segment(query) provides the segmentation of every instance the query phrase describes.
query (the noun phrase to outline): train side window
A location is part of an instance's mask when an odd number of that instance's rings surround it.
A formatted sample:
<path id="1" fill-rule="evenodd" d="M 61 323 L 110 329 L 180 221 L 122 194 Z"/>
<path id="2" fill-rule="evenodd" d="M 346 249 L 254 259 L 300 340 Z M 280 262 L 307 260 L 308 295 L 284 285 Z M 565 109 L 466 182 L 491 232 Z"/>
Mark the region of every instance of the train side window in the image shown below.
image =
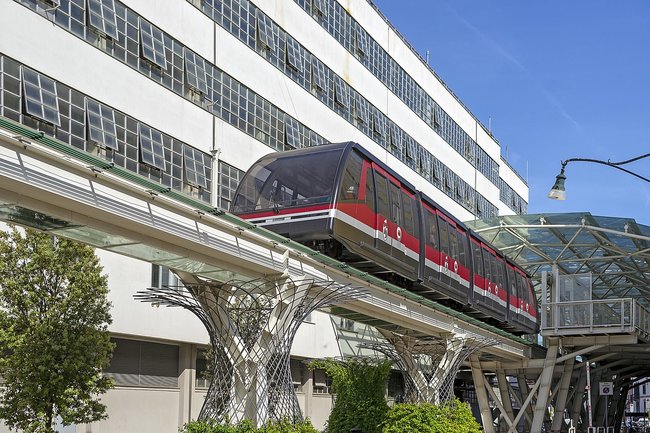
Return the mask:
<path id="1" fill-rule="evenodd" d="M 496 282 L 500 288 L 505 288 L 505 264 L 502 259 L 496 257 L 495 261 L 497 269 L 496 276 L 497 274 L 497 280 Z"/>
<path id="2" fill-rule="evenodd" d="M 427 228 L 426 226 L 427 236 L 427 243 L 433 248 L 437 250 L 439 249 L 438 242 L 438 231 L 436 219 L 436 215 L 427 210 L 425 210 L 426 214 L 426 222 Z"/>
<path id="3" fill-rule="evenodd" d="M 485 270 L 485 278 L 489 280 L 490 281 L 494 281 L 492 277 L 492 254 L 491 254 L 487 251 L 483 251 L 483 267 Z"/>
<path id="4" fill-rule="evenodd" d="M 368 207 L 373 211 L 375 210 L 375 196 L 374 185 L 373 181 L 372 172 L 369 167 L 366 168 L 365 187 L 365 202 Z"/>
<path id="5" fill-rule="evenodd" d="M 510 294 L 519 297 L 518 290 L 518 285 L 516 280 L 516 276 L 517 276 L 513 268 L 506 266 L 507 268 L 507 273 L 509 290 Z"/>
<path id="6" fill-rule="evenodd" d="M 410 200 L 413 218 L 413 231 L 412 233 L 415 238 L 419 240 L 420 236 L 419 229 L 420 231 L 420 222 L 421 214 L 419 210 L 419 202 L 416 197 L 412 197 Z"/>
<path id="7" fill-rule="evenodd" d="M 378 173 L 374 171 L 375 177 L 375 183 L 377 202 L 377 212 L 384 217 L 387 218 L 390 216 L 390 205 L 387 186 L 387 181 L 385 177 Z"/>
<path id="8" fill-rule="evenodd" d="M 459 256 L 458 260 L 461 265 L 467 268 L 468 267 L 467 250 L 467 241 L 466 237 L 464 233 L 457 230 L 455 230 L 456 235 L 458 242 L 458 246 Z"/>
<path id="9" fill-rule="evenodd" d="M 458 239 L 456 235 L 456 230 L 451 224 L 447 223 L 447 227 L 449 236 L 450 250 L 450 256 L 454 259 L 458 261 L 460 257 L 459 250 Z"/>
<path id="10" fill-rule="evenodd" d="M 398 186 L 390 182 L 390 188 L 391 210 L 391 218 L 393 222 L 399 226 L 402 222 L 402 214 L 401 197 L 399 186 Z"/>
<path id="11" fill-rule="evenodd" d="M 447 230 L 447 223 L 443 220 L 440 218 L 438 218 L 439 223 L 440 235 L 440 251 L 449 254 L 449 242 Z"/>
<path id="12" fill-rule="evenodd" d="M 346 202 L 354 201 L 358 200 L 361 175 L 363 162 L 361 157 L 355 152 L 350 152 L 342 177 L 339 201 Z"/>
<path id="13" fill-rule="evenodd" d="M 411 202 L 414 201 L 402 190 L 403 215 L 404 215 L 403 227 L 406 232 L 410 234 L 415 236 L 414 229 L 414 219 L 413 206 Z"/>
<path id="14" fill-rule="evenodd" d="M 471 241 L 473 253 L 473 267 L 474 273 L 479 275 L 484 276 L 483 263 L 482 255 L 480 246 Z"/>

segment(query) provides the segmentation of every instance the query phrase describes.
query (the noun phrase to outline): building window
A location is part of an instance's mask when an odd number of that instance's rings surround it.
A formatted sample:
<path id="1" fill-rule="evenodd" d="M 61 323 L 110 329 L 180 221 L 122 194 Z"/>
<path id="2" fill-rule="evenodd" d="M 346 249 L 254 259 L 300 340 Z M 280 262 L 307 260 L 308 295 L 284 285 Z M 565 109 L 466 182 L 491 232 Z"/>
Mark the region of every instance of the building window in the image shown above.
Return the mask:
<path id="1" fill-rule="evenodd" d="M 167 70 L 167 63 L 165 55 L 165 45 L 164 36 L 161 30 L 160 30 L 140 17 L 140 37 L 141 53 L 142 57 L 163 69 Z"/>
<path id="2" fill-rule="evenodd" d="M 207 358 L 208 350 L 204 349 L 197 349 L 196 363 L 195 368 L 195 384 L 196 388 L 207 389 L 210 384 L 210 380 L 208 377 L 209 373 L 208 368 L 208 363 Z"/>
<path id="3" fill-rule="evenodd" d="M 318 15 L 325 16 L 327 15 L 327 11 L 325 1 L 327 0 L 312 0 L 312 13 Z"/>
<path id="4" fill-rule="evenodd" d="M 390 129 L 390 151 L 397 156 L 401 154 L 402 146 L 402 133 L 401 129 L 397 127 L 398 126 L 391 122 Z"/>
<path id="5" fill-rule="evenodd" d="M 115 6 L 114 0 L 88 0 L 88 22 L 90 26 L 102 33 L 114 39 L 118 38 L 117 24 Z"/>
<path id="6" fill-rule="evenodd" d="M 91 99 L 87 99 L 86 104 L 88 126 L 87 124 L 88 140 L 101 147 L 106 147 L 118 151 L 117 134 L 115 120 L 115 114 L 112 108 Z"/>
<path id="7" fill-rule="evenodd" d="M 211 158 L 207 155 L 199 150 L 185 144 L 184 149 L 184 165 L 185 179 L 186 183 L 203 188 L 208 188 L 208 176 L 207 171 Z"/>
<path id="8" fill-rule="evenodd" d="M 369 106 L 368 101 L 363 98 L 359 96 L 355 100 L 354 114 L 358 124 L 369 125 Z"/>
<path id="9" fill-rule="evenodd" d="M 297 71 L 302 71 L 304 62 L 300 45 L 291 37 L 287 36 L 286 45 L 286 64 L 290 67 Z"/>
<path id="10" fill-rule="evenodd" d="M 222 161 L 219 161 L 219 207 L 226 210 L 230 209 L 230 204 L 234 196 L 235 191 L 245 172 L 237 169 L 237 168 Z"/>
<path id="11" fill-rule="evenodd" d="M 59 126 L 61 125 L 58 98 L 55 81 L 41 74 L 23 67 L 24 108 L 26 113 L 52 124 Z"/>
<path id="12" fill-rule="evenodd" d="M 185 50 L 185 81 L 187 86 L 205 95 L 208 93 L 208 89 L 206 69 L 205 60 L 191 51 L 186 49 Z"/>
<path id="13" fill-rule="evenodd" d="M 368 53 L 368 43 L 365 31 L 363 29 L 360 25 L 357 24 L 355 34 L 354 32 L 355 38 L 355 48 L 358 55 L 362 56 L 366 56 Z"/>
<path id="14" fill-rule="evenodd" d="M 163 141 L 161 132 L 144 125 L 140 123 L 139 128 L 140 150 L 141 162 L 150 166 L 155 167 L 163 171 L 165 170 L 165 159 Z"/>
<path id="15" fill-rule="evenodd" d="M 326 375 L 325 370 L 319 369 L 315 369 L 312 371 L 313 385 L 313 394 L 331 394 L 332 379 Z"/>
<path id="16" fill-rule="evenodd" d="M 414 162 L 418 160 L 418 144 L 412 139 L 408 139 L 407 141 L 406 152 L 406 157 L 409 161 Z"/>
<path id="17" fill-rule="evenodd" d="M 324 91 L 327 87 L 327 82 L 324 65 L 320 62 L 315 59 L 311 66 L 312 82 L 312 87 L 320 91 Z"/>
<path id="18" fill-rule="evenodd" d="M 294 389 L 297 392 L 302 392 L 303 378 L 303 363 L 300 359 L 290 358 L 290 367 L 291 377 Z"/>
<path id="19" fill-rule="evenodd" d="M 285 143 L 288 147 L 296 149 L 301 147 L 299 129 L 298 123 L 294 118 L 287 117 L 285 124 Z"/>
<path id="20" fill-rule="evenodd" d="M 257 24 L 256 28 L 257 32 L 257 41 L 263 49 L 267 49 L 273 51 L 275 50 L 275 42 L 273 28 L 273 24 L 271 20 L 265 15 L 258 10 L 257 17 Z"/>
<path id="21" fill-rule="evenodd" d="M 349 97 L 348 90 L 349 90 L 347 86 L 339 76 L 335 76 L 334 83 L 334 101 L 341 106 L 347 108 L 349 107 Z"/>
<path id="22" fill-rule="evenodd" d="M 151 273 L 151 287 L 159 288 L 178 287 L 181 285 L 177 276 L 167 267 L 160 265 L 156 264 L 152 264 Z"/>
<path id="23" fill-rule="evenodd" d="M 105 372 L 105 375 L 114 379 L 117 386 L 132 386 L 158 388 L 178 388 L 179 362 L 179 346 L 117 338 L 111 339 L 116 345 L 109 366 Z"/>
<path id="24" fill-rule="evenodd" d="M 373 114 L 373 132 L 381 137 L 384 137 L 386 133 L 386 119 L 382 113 L 378 110 L 375 110 Z"/>

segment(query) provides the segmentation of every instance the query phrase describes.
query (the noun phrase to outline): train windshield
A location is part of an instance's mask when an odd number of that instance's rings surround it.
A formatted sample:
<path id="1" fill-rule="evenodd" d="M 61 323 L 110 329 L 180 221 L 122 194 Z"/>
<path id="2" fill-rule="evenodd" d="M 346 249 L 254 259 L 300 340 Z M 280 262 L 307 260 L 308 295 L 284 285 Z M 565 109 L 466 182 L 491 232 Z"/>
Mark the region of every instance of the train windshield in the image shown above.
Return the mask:
<path id="1" fill-rule="evenodd" d="M 318 152 L 287 154 L 272 154 L 258 161 L 246 174 L 239 186 L 230 211 L 237 214 L 269 210 L 277 211 L 281 208 L 331 202 L 335 190 L 334 185 L 337 170 L 343 148 Z"/>

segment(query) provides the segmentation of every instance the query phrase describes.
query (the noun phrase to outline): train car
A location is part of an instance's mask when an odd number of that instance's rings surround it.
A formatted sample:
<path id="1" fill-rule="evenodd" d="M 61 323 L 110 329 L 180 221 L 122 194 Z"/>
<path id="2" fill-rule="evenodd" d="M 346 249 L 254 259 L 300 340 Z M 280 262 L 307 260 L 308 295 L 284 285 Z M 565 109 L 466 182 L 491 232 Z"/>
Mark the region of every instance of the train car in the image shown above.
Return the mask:
<path id="1" fill-rule="evenodd" d="M 235 194 L 230 211 L 245 219 L 323 252 L 342 261 L 432 299 L 444 302 L 517 334 L 531 334 L 539 331 L 539 313 L 529 276 L 519 267 L 394 171 L 378 160 L 357 143 L 345 142 L 270 154 L 257 161 L 244 176 Z"/>

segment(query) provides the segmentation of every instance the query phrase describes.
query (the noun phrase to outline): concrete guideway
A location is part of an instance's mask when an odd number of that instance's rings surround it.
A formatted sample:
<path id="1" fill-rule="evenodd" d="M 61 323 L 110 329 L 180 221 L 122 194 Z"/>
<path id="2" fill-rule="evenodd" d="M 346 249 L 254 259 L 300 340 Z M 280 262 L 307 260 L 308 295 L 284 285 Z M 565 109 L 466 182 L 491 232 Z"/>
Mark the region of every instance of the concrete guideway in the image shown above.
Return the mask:
<path id="1" fill-rule="evenodd" d="M 531 347 L 523 341 L 466 317 L 467 323 L 462 314 L 447 314 L 418 302 L 403 289 L 390 290 L 353 275 L 346 265 L 322 263 L 304 252 L 248 229 L 242 220 L 221 218 L 114 175 L 109 171 L 76 159 L 65 152 L 8 130 L 0 132 L 0 204 L 2 218 L 7 221 L 40 227 L 61 236 L 74 238 L 100 248 L 167 266 L 205 278 L 223 281 L 236 278 L 268 278 L 275 275 L 300 279 L 309 278 L 359 287 L 367 291 L 367 297 L 346 304 L 346 309 L 391 323 L 397 323 L 402 328 L 426 335 L 442 335 L 461 333 L 468 338 L 493 338 L 500 343 L 490 347 L 488 351 L 500 358 L 515 360 L 530 357 Z"/>

